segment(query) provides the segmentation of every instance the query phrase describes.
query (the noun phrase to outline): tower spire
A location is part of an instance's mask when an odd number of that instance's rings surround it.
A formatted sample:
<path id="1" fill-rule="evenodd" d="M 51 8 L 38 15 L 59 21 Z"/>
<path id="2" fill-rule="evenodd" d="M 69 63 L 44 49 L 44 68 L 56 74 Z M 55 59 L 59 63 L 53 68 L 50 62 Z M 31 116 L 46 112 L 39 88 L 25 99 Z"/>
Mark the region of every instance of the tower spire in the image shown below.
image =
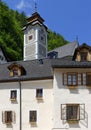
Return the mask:
<path id="1" fill-rule="evenodd" d="M 37 2 L 38 1 L 34 0 L 35 7 L 34 8 L 35 12 L 37 12 Z"/>

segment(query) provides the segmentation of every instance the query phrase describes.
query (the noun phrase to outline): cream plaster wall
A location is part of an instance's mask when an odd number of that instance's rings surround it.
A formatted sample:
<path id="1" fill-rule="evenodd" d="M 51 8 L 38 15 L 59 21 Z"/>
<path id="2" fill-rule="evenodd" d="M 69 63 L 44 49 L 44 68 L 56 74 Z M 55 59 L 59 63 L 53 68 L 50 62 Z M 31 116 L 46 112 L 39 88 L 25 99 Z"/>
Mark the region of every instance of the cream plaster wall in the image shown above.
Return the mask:
<path id="1" fill-rule="evenodd" d="M 54 89 L 54 107 L 53 107 L 54 109 L 53 114 L 54 112 L 53 123 L 54 121 L 53 125 L 54 123 L 53 129 L 57 129 L 56 130 L 60 129 L 64 129 L 67 130 L 65 129 L 78 130 L 91 130 L 91 89 L 90 89 L 85 86 L 79 86 L 75 89 L 69 89 L 66 85 L 65 87 L 62 83 L 62 73 L 67 72 L 79 72 L 77 73 L 84 72 L 91 72 L 91 69 L 84 69 L 86 68 L 82 69 L 68 69 L 64 68 L 66 69 L 55 69 L 54 72 L 54 81 L 53 85 Z M 72 103 L 85 104 L 85 120 L 80 120 L 79 123 L 74 124 L 70 124 L 66 121 L 61 120 L 61 104 L 66 104 L 68 103 Z"/>
<path id="2" fill-rule="evenodd" d="M 38 130 L 51 130 L 53 122 L 52 122 L 53 104 L 53 81 L 51 80 L 40 80 L 38 81 L 29 81 L 21 82 L 21 86 L 22 102 L 21 104 L 22 108 L 22 130 L 31 130 L 29 129 Z M 19 82 L 12 82 L 10 83 L 0 83 L 0 129 L 3 130 L 20 130 L 20 88 Z M 8 126 L 2 122 L 2 112 L 5 111 L 14 111 L 16 114 L 16 122 L 9 126 Z M 32 126 L 29 122 L 29 111 L 32 110 L 36 110 L 37 112 L 37 120 L 36 125 L 34 125 Z M 37 100 L 36 95 L 36 89 L 38 88 L 42 88 L 43 90 L 43 100 Z M 10 97 L 10 91 L 13 90 L 17 90 L 17 101 L 15 102 L 11 102 Z"/>
<path id="3" fill-rule="evenodd" d="M 53 105 L 53 85 L 52 80 L 40 80 L 38 81 L 31 81 L 23 82 L 22 85 L 22 112 L 23 116 L 22 121 L 22 130 L 31 130 L 29 129 L 38 130 L 51 130 L 53 122 L 52 121 Z M 37 112 L 37 120 L 36 124 L 32 126 L 30 122 L 29 121 L 29 111 L 32 110 L 36 110 Z M 39 89 L 37 88 L 42 88 L 43 90 L 43 99 L 41 100 L 37 100 L 36 95 L 36 89 Z"/>
<path id="4" fill-rule="evenodd" d="M 19 101 L 19 83 L 18 82 L 16 83 L 12 82 L 14 83 L 0 83 L 0 130 L 8 130 L 6 129 L 11 130 L 19 130 L 19 114 L 20 116 L 19 112 L 20 113 L 19 109 L 20 111 L 19 106 L 20 102 Z M 11 123 L 13 124 L 8 126 L 5 124 L 3 124 L 2 119 L 2 112 L 4 111 L 14 111 L 16 114 L 16 122 L 15 123 Z M 10 97 L 10 91 L 13 90 L 17 90 L 17 101 L 15 102 L 11 102 Z"/>

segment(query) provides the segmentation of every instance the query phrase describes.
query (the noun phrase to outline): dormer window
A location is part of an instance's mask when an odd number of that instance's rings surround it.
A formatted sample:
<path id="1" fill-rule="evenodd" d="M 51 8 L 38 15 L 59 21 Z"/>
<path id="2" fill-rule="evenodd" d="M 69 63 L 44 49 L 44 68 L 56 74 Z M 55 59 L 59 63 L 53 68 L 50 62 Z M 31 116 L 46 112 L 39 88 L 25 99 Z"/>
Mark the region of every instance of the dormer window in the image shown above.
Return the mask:
<path id="1" fill-rule="evenodd" d="M 81 61 L 87 61 L 87 52 L 81 52 Z"/>
<path id="2" fill-rule="evenodd" d="M 17 67 L 15 67 L 11 69 L 10 72 L 10 76 L 15 77 L 17 77 L 21 75 L 21 70 Z"/>
<path id="3" fill-rule="evenodd" d="M 84 61 L 82 62 L 87 61 L 91 61 L 91 46 L 86 45 L 88 44 L 83 43 L 82 45 L 77 48 L 76 48 L 73 58 L 73 60 L 78 61 Z"/>
<path id="4" fill-rule="evenodd" d="M 12 64 L 8 67 L 10 71 L 10 76 L 15 77 L 21 76 L 22 75 L 26 75 L 26 71 L 25 70 L 21 65 L 13 63 L 14 64 Z"/>

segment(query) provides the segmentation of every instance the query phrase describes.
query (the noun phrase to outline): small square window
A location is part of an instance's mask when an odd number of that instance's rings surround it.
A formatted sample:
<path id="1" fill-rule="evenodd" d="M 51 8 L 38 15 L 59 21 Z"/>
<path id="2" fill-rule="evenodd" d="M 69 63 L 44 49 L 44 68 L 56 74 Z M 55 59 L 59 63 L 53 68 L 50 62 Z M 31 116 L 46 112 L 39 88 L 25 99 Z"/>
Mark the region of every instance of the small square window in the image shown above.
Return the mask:
<path id="1" fill-rule="evenodd" d="M 43 89 L 36 89 L 36 97 L 38 98 L 42 98 L 43 96 Z"/>
<path id="2" fill-rule="evenodd" d="M 16 100 L 17 98 L 17 90 L 12 90 L 11 92 L 10 99 L 12 100 Z"/>
<path id="3" fill-rule="evenodd" d="M 29 114 L 29 122 L 31 123 L 32 122 L 36 122 L 37 120 L 37 111 L 30 111 Z"/>
<path id="4" fill-rule="evenodd" d="M 33 36 L 31 34 L 29 37 L 29 40 L 32 40 Z"/>

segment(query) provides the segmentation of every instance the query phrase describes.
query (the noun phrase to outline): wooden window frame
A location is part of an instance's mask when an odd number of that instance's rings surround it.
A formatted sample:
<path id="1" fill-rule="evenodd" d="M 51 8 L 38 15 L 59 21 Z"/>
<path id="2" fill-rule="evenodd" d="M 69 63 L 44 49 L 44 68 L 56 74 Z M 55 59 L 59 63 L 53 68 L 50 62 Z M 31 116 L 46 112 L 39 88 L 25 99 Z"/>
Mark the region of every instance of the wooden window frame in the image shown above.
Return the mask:
<path id="1" fill-rule="evenodd" d="M 61 104 L 61 120 L 64 120 L 68 122 L 69 123 L 77 123 L 81 120 L 85 120 L 85 114 L 86 116 L 85 109 L 85 104 L 80 104 L 74 103 L 76 104 L 73 103 L 69 104 L 71 103 L 67 104 Z M 67 115 L 68 114 L 66 113 L 71 111 L 67 111 L 67 106 L 77 106 L 77 110 L 75 110 L 74 109 L 74 113 L 76 111 L 77 115 L 76 113 L 76 118 L 74 115 L 75 118 L 72 119 L 72 116 L 71 118 L 69 117 L 68 119 Z M 69 115 L 70 117 L 70 112 Z"/>
<path id="2" fill-rule="evenodd" d="M 2 122 L 7 125 L 11 125 L 12 123 L 16 123 L 16 113 L 13 111 L 9 110 L 7 111 L 3 111 L 2 114 Z"/>
<path id="3" fill-rule="evenodd" d="M 82 61 L 87 61 L 87 52 L 80 52 L 81 60 Z"/>
<path id="4" fill-rule="evenodd" d="M 30 111 L 29 112 L 29 121 L 30 123 L 37 122 L 37 111 L 36 110 L 32 110 Z"/>
<path id="5" fill-rule="evenodd" d="M 74 86 L 76 86 L 80 85 L 78 86 L 82 85 L 86 85 L 86 77 L 87 73 L 80 73 L 70 72 L 66 72 L 68 73 L 63 73 L 62 77 L 63 79 L 62 78 L 63 82 L 63 85 L 66 85 L 70 87 L 71 88 L 74 88 Z M 75 74 L 76 76 L 76 84 L 75 85 L 73 84 L 68 84 L 68 74 Z M 79 79 L 79 77 L 80 77 L 80 78 Z M 73 87 L 72 87 L 72 86 L 73 86 Z"/>
<path id="6" fill-rule="evenodd" d="M 73 73 L 67 73 L 67 82 L 67 86 L 77 86 L 78 84 L 78 77 L 77 73 L 71 72 Z M 69 77 L 68 76 L 71 76 L 70 85 L 69 82 Z M 74 77 L 72 76 L 75 76 L 75 80 L 74 82 Z M 75 85 L 74 83 L 75 81 Z"/>
<path id="7" fill-rule="evenodd" d="M 77 86 L 78 84 L 78 73 L 72 72 L 66 72 L 68 73 L 63 73 L 63 85 L 72 86 Z M 69 84 L 69 81 L 68 76 L 71 76 L 71 82 L 70 80 L 71 84 Z M 76 78 L 74 82 L 74 77 L 72 76 L 76 76 Z M 73 83 L 76 82 L 75 84 Z"/>
<path id="8" fill-rule="evenodd" d="M 12 111 L 5 111 L 5 123 L 7 124 L 11 124 L 12 122 Z"/>
<path id="9" fill-rule="evenodd" d="M 66 104 L 66 119 L 67 119 L 67 121 L 79 121 L 80 118 L 80 108 L 79 108 L 79 104 Z M 76 112 L 76 115 L 75 115 L 75 112 Z M 75 110 L 76 109 L 76 110 Z M 69 114 L 70 113 L 70 114 Z M 75 117 L 76 116 L 76 117 Z"/>

